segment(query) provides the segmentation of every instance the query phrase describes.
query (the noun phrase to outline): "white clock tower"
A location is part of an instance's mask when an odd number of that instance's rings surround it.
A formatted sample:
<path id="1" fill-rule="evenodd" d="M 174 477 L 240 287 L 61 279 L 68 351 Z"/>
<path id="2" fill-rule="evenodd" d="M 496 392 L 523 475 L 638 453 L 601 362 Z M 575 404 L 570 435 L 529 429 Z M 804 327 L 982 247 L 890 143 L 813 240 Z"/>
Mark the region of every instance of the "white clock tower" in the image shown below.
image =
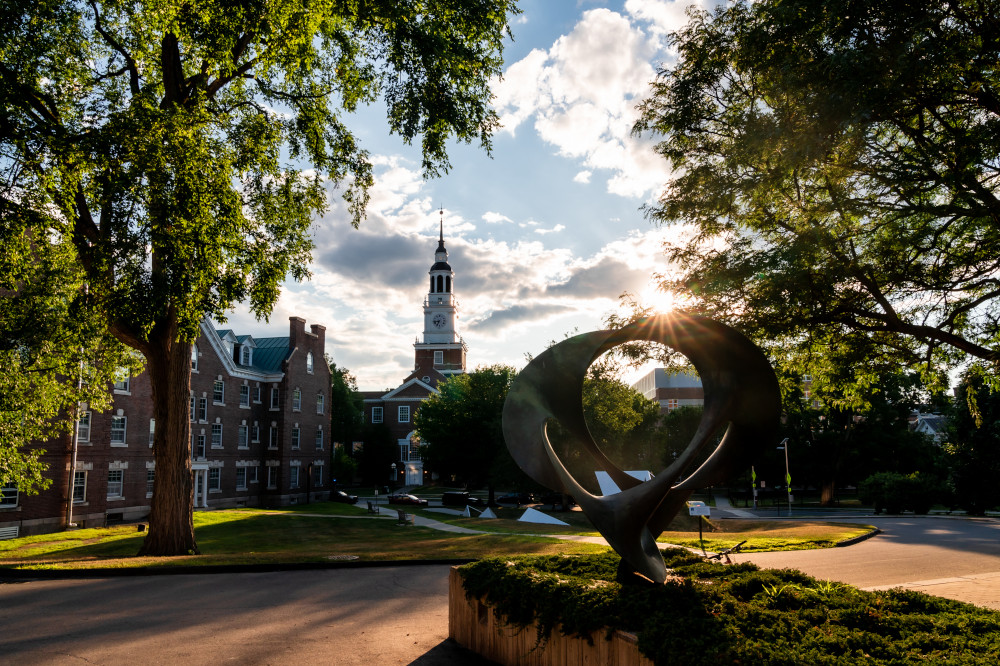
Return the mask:
<path id="1" fill-rule="evenodd" d="M 448 376 L 465 372 L 467 346 L 458 331 L 458 304 L 454 294 L 454 273 L 448 261 L 448 255 L 443 237 L 443 209 L 441 215 L 439 243 L 434 256 L 435 262 L 429 270 L 429 290 L 423 305 L 424 313 L 424 329 L 422 337 L 415 342 L 415 373 L 419 375 L 422 370 L 434 370 L 427 376 L 432 378 L 432 384 L 438 383 L 433 378 L 437 374 Z"/>

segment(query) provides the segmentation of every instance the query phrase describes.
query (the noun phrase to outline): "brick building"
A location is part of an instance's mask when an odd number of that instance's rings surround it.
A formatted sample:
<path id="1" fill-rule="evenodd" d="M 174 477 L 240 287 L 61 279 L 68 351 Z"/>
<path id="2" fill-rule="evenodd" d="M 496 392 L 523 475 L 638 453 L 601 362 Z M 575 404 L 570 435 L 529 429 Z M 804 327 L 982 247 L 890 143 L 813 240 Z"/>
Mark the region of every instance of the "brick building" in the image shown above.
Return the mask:
<path id="1" fill-rule="evenodd" d="M 325 361 L 325 327 L 313 324 L 307 332 L 302 318 L 290 317 L 288 337 L 259 338 L 216 329 L 203 322 L 191 357 L 191 446 L 195 507 L 273 506 L 305 502 L 308 492 L 313 499 L 326 499 L 331 489 L 328 467 L 330 459 L 329 416 L 330 371 Z M 65 527 L 68 497 L 72 495 L 73 523 L 89 527 L 119 520 L 140 520 L 148 515 L 155 479 L 151 385 L 145 372 L 113 384 L 114 405 L 106 414 L 83 410 L 78 427 L 78 453 L 70 491 L 72 437 L 68 435 L 43 443 L 52 485 L 39 495 L 28 497 L 8 488 L 0 502 L 0 528 L 17 527 L 20 535 L 52 531 Z"/>
<path id="2" fill-rule="evenodd" d="M 465 373 L 467 347 L 458 330 L 458 303 L 455 297 L 454 273 L 448 261 L 448 255 L 443 237 L 443 223 L 442 219 L 439 241 L 429 273 L 429 291 L 423 303 L 424 317 L 423 335 L 414 342 L 415 355 L 414 368 L 398 387 L 386 392 L 363 392 L 365 421 L 373 424 L 384 423 L 396 439 L 399 447 L 399 458 L 397 462 L 397 482 L 402 485 L 421 485 L 424 480 L 423 464 L 419 449 L 420 444 L 412 425 L 413 417 L 422 402 L 437 391 L 437 384 L 450 376 Z"/>

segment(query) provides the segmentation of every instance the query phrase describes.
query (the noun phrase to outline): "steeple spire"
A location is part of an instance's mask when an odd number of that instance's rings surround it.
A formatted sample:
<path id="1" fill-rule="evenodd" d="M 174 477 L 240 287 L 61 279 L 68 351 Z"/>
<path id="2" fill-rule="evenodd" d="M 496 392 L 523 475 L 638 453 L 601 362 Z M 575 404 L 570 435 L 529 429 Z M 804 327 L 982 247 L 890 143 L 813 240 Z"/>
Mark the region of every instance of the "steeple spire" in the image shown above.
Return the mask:
<path id="1" fill-rule="evenodd" d="M 439 241 L 442 245 L 443 243 L 443 206 L 441 206 L 440 211 L 440 234 Z"/>

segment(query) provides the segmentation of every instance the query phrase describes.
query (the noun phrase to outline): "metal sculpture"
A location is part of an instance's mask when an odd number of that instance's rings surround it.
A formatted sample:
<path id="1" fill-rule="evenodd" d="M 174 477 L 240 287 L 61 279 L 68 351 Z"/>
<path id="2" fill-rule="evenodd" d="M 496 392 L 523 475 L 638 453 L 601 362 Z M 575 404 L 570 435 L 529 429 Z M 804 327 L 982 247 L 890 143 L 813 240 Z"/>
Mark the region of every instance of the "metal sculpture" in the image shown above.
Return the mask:
<path id="1" fill-rule="evenodd" d="M 503 409 L 503 434 L 513 458 L 530 477 L 551 489 L 572 495 L 593 524 L 623 559 L 618 576 L 622 582 L 650 581 L 661 583 L 666 579 L 666 568 L 655 541 L 695 490 L 719 483 L 748 465 L 751 457 L 774 439 L 780 415 L 780 395 L 774 372 L 762 352 L 748 339 L 730 327 L 701 316 L 675 313 L 653 317 L 619 329 L 585 333 L 560 342 L 533 359 L 514 381 Z M 612 463 L 593 441 L 584 419 L 582 400 L 583 380 L 591 363 L 611 348 L 632 341 L 660 342 L 687 356 L 700 375 L 705 395 L 704 412 L 696 434 L 680 456 L 652 479 L 642 483 Z M 563 465 L 546 436 L 547 420 L 556 419 L 569 434 L 571 447 L 588 452 L 596 470 L 605 469 L 622 492 L 600 497 L 585 490 Z M 728 430 L 712 454 L 688 476 L 682 476 L 709 444 L 714 433 L 728 421 Z"/>

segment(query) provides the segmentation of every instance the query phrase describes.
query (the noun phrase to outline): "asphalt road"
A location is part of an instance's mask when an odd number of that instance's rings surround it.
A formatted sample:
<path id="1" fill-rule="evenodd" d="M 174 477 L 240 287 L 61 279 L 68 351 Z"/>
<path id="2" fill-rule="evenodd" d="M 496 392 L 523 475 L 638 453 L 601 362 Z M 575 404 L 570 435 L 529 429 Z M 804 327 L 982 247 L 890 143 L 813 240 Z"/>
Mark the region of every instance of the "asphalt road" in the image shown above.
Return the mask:
<path id="1" fill-rule="evenodd" d="M 447 640 L 447 565 L 422 565 L 263 573 L 134 576 L 68 580 L 36 580 L 0 585 L 0 664 L 24 666 L 35 664 L 295 664 L 456 666 L 488 663 Z M 885 533 L 848 548 L 736 556 L 738 561 L 752 560 L 766 567 L 795 567 L 822 579 L 837 580 L 868 588 L 900 585 L 1000 609 L 1000 521 L 933 518 L 863 518 L 855 522 L 877 523 Z"/>
<path id="2" fill-rule="evenodd" d="M 820 579 L 844 582 L 866 589 L 883 589 L 900 586 L 1000 610 L 1000 521 L 993 519 L 977 519 L 934 517 L 891 518 L 867 517 L 859 519 L 830 519 L 839 522 L 857 522 L 875 525 L 884 531 L 881 535 L 845 548 L 735 555 L 734 562 L 751 561 L 765 568 L 794 568 Z"/>

